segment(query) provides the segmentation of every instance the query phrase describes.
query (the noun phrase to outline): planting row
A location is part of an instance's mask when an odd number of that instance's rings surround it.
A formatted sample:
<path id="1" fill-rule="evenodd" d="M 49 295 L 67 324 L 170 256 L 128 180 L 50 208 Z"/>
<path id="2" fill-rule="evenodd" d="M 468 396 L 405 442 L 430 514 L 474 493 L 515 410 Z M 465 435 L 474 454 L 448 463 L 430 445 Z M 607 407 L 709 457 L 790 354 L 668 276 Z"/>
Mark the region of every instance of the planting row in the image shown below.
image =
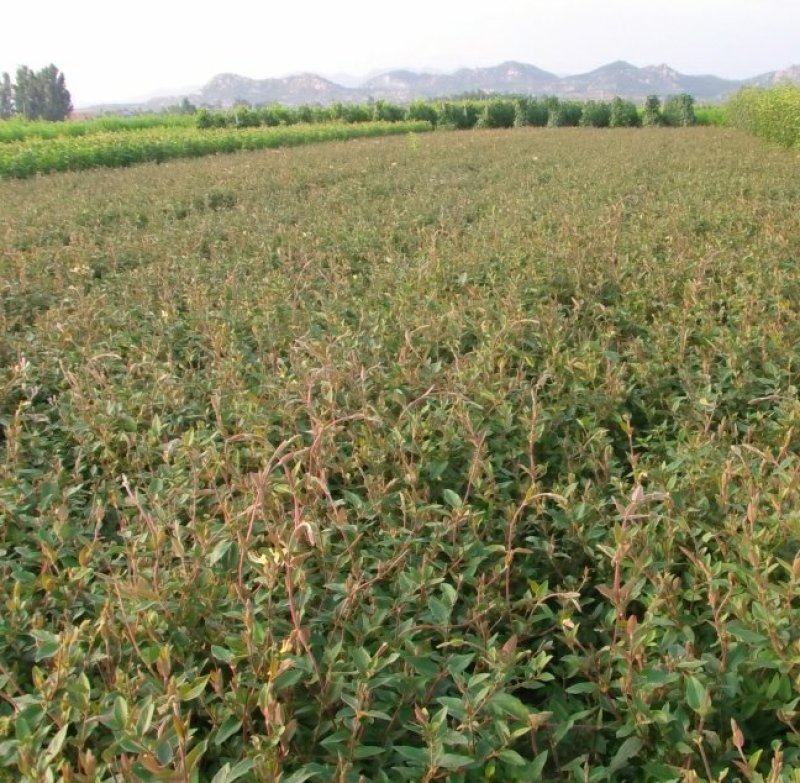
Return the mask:
<path id="1" fill-rule="evenodd" d="M 188 114 L 151 113 L 127 117 L 111 115 L 84 120 L 71 120 L 60 122 L 40 121 L 28 121 L 21 118 L 14 118 L 0 122 L 0 144 L 24 141 L 28 139 L 54 139 L 60 137 L 79 137 L 97 134 L 144 130 L 154 128 L 193 127 L 196 123 L 195 116 Z"/>
<path id="2" fill-rule="evenodd" d="M 204 132 L 191 128 L 166 128 L 146 130 L 133 134 L 99 134 L 81 138 L 64 138 L 0 145 L 0 177 L 25 178 L 38 173 L 87 169 L 97 167 L 122 167 L 141 162 L 159 162 L 177 158 L 196 157 L 211 154 L 299 145 L 310 143 L 426 131 L 431 129 L 430 123 L 418 121 L 397 123 L 367 123 L 359 125 L 346 125 L 339 123 L 274 128 L 226 129 Z"/>
<path id="3" fill-rule="evenodd" d="M 340 103 L 329 107 L 310 107 L 290 108 L 277 105 L 254 108 L 244 106 L 225 111 L 210 111 L 203 109 L 195 116 L 198 128 L 247 127 L 289 125 L 299 122 L 309 123 L 339 121 L 347 123 L 361 123 L 375 121 L 395 122 L 413 120 L 425 120 L 437 126 L 456 129 L 483 128 L 499 128 L 517 126 L 543 126 L 631 127 L 643 125 L 659 125 L 682 126 L 695 124 L 694 100 L 689 94 L 670 97 L 663 105 L 658 97 L 652 95 L 641 109 L 633 102 L 617 97 L 610 101 L 577 101 L 560 99 L 554 96 L 538 98 L 519 96 L 506 98 L 418 101 L 405 107 L 381 101 L 370 104 L 345 105 Z"/>

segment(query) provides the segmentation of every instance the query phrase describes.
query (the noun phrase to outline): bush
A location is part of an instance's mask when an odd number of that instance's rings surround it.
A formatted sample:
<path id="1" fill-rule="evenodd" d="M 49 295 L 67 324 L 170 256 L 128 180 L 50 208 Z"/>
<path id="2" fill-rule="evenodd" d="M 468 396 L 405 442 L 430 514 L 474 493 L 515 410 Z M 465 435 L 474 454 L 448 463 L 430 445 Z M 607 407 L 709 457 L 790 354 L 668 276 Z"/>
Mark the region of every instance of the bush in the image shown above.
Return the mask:
<path id="1" fill-rule="evenodd" d="M 440 114 L 440 124 L 451 129 L 469 129 L 474 128 L 478 121 L 481 110 L 481 105 L 477 103 L 469 101 L 461 101 L 459 102 L 446 102 L 441 105 Z"/>
<path id="2" fill-rule="evenodd" d="M 664 107 L 663 116 L 665 124 L 671 127 L 682 127 L 691 126 L 696 124 L 696 119 L 694 111 L 694 99 L 691 95 L 685 94 L 668 97 Z"/>
<path id="3" fill-rule="evenodd" d="M 411 104 L 408 109 L 407 116 L 408 120 L 427 121 L 436 126 L 439 121 L 438 113 L 433 104 L 423 101 L 418 101 Z"/>
<path id="4" fill-rule="evenodd" d="M 636 105 L 632 102 L 617 97 L 611 102 L 610 123 L 610 127 L 637 127 L 641 125 L 641 120 Z"/>
<path id="5" fill-rule="evenodd" d="M 659 126 L 663 124 L 663 119 L 661 109 L 661 102 L 658 96 L 652 95 L 647 97 L 642 117 L 642 124 L 645 126 Z"/>
<path id="6" fill-rule="evenodd" d="M 551 104 L 548 116 L 548 127 L 577 127 L 580 123 L 583 112 L 583 108 L 582 104 L 572 101 L 561 101 L 557 99 L 550 99 Z"/>
<path id="7" fill-rule="evenodd" d="M 332 107 L 333 117 L 346 123 L 352 124 L 364 122 L 368 122 L 372 120 L 372 112 L 369 106 L 361 105 L 350 105 L 338 103 Z"/>
<path id="8" fill-rule="evenodd" d="M 202 129 L 225 128 L 229 123 L 229 116 L 222 112 L 213 112 L 204 108 L 199 110 L 195 116 L 196 118 L 195 123 L 197 128 Z"/>
<path id="9" fill-rule="evenodd" d="M 252 109 L 245 107 L 240 107 L 235 110 L 233 115 L 235 128 L 253 128 L 261 126 L 261 119 L 258 112 Z"/>
<path id="10" fill-rule="evenodd" d="M 526 97 L 516 99 L 515 114 L 515 126 L 545 127 L 547 125 L 549 113 L 549 108 L 545 101 Z"/>
<path id="11" fill-rule="evenodd" d="M 506 100 L 492 100 L 485 104 L 485 105 L 477 126 L 483 128 L 508 128 L 513 127 L 515 123 L 516 109 L 515 105 L 512 101 Z"/>
<path id="12" fill-rule="evenodd" d="M 376 121 L 395 122 L 402 121 L 405 117 L 405 110 L 400 106 L 382 100 L 378 100 L 373 107 L 373 114 L 372 118 Z"/>
<path id="13" fill-rule="evenodd" d="M 609 104 L 604 102 L 589 101 L 584 105 L 580 121 L 580 126 L 589 127 L 607 128 L 610 124 L 611 112 L 611 108 Z"/>

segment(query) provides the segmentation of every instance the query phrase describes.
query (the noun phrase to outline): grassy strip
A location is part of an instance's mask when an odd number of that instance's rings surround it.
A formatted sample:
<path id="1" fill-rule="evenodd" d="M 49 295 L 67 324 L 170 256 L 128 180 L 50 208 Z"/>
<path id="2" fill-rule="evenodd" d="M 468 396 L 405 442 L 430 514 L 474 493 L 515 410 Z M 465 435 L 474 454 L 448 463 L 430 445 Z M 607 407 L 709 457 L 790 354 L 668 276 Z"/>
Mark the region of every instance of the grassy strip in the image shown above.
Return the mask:
<path id="1" fill-rule="evenodd" d="M 695 108 L 695 114 L 696 124 L 702 126 L 710 126 L 723 127 L 728 124 L 726 110 L 725 106 L 713 104 L 705 104 Z"/>
<path id="2" fill-rule="evenodd" d="M 55 139 L 61 137 L 80 137 L 98 134 L 143 130 L 157 128 L 187 128 L 196 126 L 195 116 L 185 114 L 144 114 L 130 117 L 108 116 L 85 120 L 57 122 L 41 121 L 28 121 L 16 118 L 0 122 L 0 144 L 24 141 L 28 139 Z"/>
<path id="3" fill-rule="evenodd" d="M 800 87 L 792 85 L 784 85 L 767 90 L 753 88 L 740 91 L 727 105 L 729 124 L 767 140 L 789 147 L 800 147 Z"/>
<path id="4" fill-rule="evenodd" d="M 61 137 L 52 140 L 0 145 L 0 177 L 25 178 L 41 173 L 81 170 L 99 167 L 123 167 L 142 162 L 160 162 L 177 158 L 197 157 L 211 154 L 291 146 L 318 142 L 390 135 L 432 130 L 430 123 L 417 121 L 397 123 L 380 122 L 349 125 L 338 123 L 270 128 L 232 129 L 205 131 L 189 128 L 143 130 L 134 134 L 105 134 L 73 139 Z"/>

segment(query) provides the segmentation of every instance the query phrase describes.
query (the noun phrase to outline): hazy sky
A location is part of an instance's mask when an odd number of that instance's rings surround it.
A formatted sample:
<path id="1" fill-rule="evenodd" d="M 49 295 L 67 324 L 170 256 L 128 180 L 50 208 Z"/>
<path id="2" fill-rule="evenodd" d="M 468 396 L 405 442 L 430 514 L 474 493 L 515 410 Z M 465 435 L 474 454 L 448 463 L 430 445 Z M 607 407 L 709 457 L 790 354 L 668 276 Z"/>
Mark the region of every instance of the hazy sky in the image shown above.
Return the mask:
<path id="1" fill-rule="evenodd" d="M 232 72 L 260 79 L 302 71 L 361 74 L 397 67 L 451 69 L 495 64 L 513 58 L 559 73 L 579 73 L 621 58 L 640 66 L 665 62 L 685 73 L 711 73 L 732 78 L 747 77 L 800 62 L 800 0 L 430 0 L 275 0 L 261 3 L 232 0 L 211 4 L 173 0 L 41 0 L 3 4 L 0 69 L 13 73 L 21 63 L 37 69 L 53 61 L 64 72 L 76 106 L 105 101 L 121 101 L 202 84 L 218 72 Z"/>

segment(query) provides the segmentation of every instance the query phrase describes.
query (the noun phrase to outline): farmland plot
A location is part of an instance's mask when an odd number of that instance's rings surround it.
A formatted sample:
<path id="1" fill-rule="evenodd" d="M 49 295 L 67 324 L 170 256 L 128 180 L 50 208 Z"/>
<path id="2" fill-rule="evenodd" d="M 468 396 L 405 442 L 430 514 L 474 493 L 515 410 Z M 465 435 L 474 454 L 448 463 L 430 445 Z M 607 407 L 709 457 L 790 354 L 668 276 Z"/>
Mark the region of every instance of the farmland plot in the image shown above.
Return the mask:
<path id="1" fill-rule="evenodd" d="M 720 780 L 725 773 L 755 780 L 795 780 L 798 760 L 800 469 L 800 318 L 800 166 L 794 154 L 722 129 L 612 131 L 519 129 L 367 140 L 0 183 L 0 378 L 0 765 L 8 779 L 261 781 Z"/>

